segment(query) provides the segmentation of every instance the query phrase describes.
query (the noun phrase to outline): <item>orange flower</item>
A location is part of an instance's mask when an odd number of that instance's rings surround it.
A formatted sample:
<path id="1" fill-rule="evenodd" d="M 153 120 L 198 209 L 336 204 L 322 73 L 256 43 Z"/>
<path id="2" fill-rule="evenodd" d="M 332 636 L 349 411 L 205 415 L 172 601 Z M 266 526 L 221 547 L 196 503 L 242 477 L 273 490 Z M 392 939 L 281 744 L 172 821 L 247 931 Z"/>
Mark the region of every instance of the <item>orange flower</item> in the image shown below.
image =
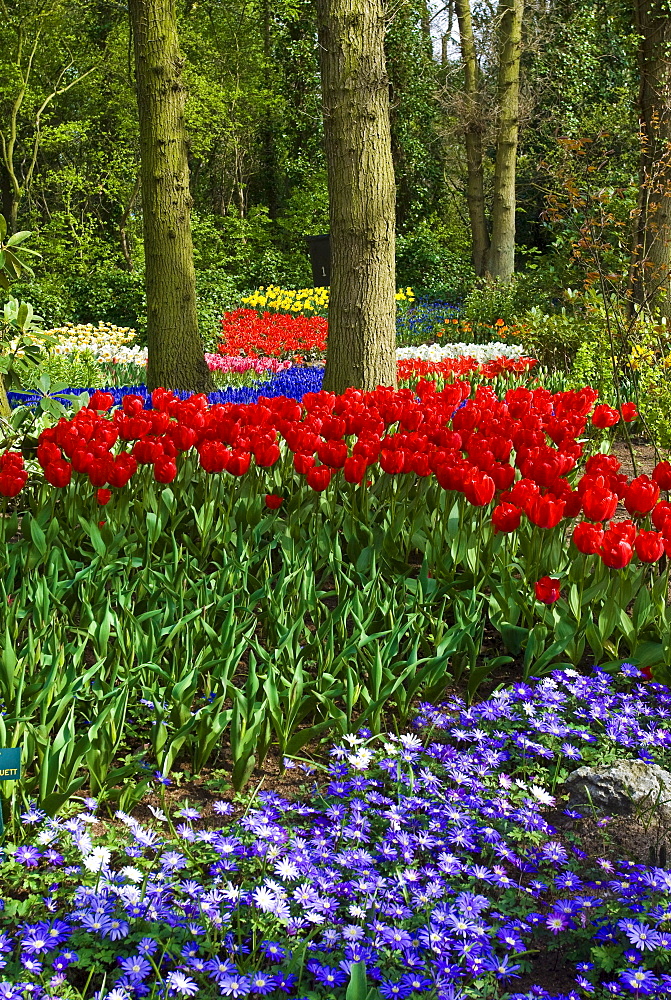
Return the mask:
<path id="1" fill-rule="evenodd" d="M 505 326 L 505 323 L 503 319 L 500 318 L 496 320 L 495 325 L 499 327 Z"/>

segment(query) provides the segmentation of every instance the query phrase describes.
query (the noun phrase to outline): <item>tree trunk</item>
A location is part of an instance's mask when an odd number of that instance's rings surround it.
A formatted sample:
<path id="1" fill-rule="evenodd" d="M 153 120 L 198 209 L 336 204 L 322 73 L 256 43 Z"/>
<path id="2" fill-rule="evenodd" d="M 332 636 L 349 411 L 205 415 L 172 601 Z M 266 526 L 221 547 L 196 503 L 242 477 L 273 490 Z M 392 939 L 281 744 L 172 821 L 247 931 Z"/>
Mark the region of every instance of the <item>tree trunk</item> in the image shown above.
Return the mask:
<path id="1" fill-rule="evenodd" d="M 9 232 L 13 233 L 17 229 L 12 225 L 13 193 L 10 176 L 4 164 L 0 163 L 0 212 L 4 217 L 8 224 Z"/>
<path id="2" fill-rule="evenodd" d="M 395 188 L 390 136 L 388 83 L 384 52 L 385 25 L 383 0 L 316 0 L 318 21 L 332 257 L 328 345 L 324 387 L 339 393 L 351 386 L 370 391 L 379 385 L 396 385 L 395 330 Z"/>
<path id="3" fill-rule="evenodd" d="M 671 290 L 669 278 L 671 271 L 671 19 L 667 0 L 634 0 L 635 22 L 639 37 L 638 52 L 639 78 L 639 116 L 642 140 L 639 174 L 638 210 L 635 217 L 633 246 L 630 270 L 630 291 L 634 302 L 646 312 L 654 310 L 671 318 Z"/>
<path id="4" fill-rule="evenodd" d="M 183 57 L 180 53 L 173 0 L 128 0 L 133 33 L 139 119 L 142 199 L 146 273 L 148 363 L 147 386 L 197 391 L 212 391 L 215 386 L 205 360 L 197 319 L 195 276 L 190 218 L 191 202 L 184 117 L 185 89 L 182 80 Z"/>
<path id="5" fill-rule="evenodd" d="M 0 374 L 0 416 L 7 417 L 11 416 L 11 408 L 8 400 L 7 393 L 3 377 Z"/>
<path id="6" fill-rule="evenodd" d="M 276 146 L 276 136 L 278 129 L 276 116 L 267 111 L 262 133 L 263 159 L 263 168 L 265 191 L 265 199 L 268 209 L 270 219 L 276 219 L 279 211 L 278 182 L 278 160 Z M 265 71 L 266 80 L 270 79 L 272 63 L 271 12 L 271 0 L 263 0 L 262 16 Z"/>
<path id="7" fill-rule="evenodd" d="M 492 232 L 487 271 L 495 279 L 509 281 L 514 274 L 516 193 L 515 186 L 519 119 L 520 60 L 524 0 L 500 0 L 498 11 L 500 18 L 499 36 L 500 44 L 498 83 L 499 122 L 497 142 L 492 212 Z"/>
<path id="8" fill-rule="evenodd" d="M 471 229 L 472 247 L 472 260 L 476 274 L 481 277 L 485 275 L 490 244 L 485 212 L 483 160 L 482 143 L 483 119 L 479 85 L 479 70 L 471 15 L 470 0 L 457 0 L 455 4 L 459 28 L 461 54 L 464 67 L 464 95 L 465 101 L 463 127 L 467 164 L 467 186 L 466 195 Z"/>

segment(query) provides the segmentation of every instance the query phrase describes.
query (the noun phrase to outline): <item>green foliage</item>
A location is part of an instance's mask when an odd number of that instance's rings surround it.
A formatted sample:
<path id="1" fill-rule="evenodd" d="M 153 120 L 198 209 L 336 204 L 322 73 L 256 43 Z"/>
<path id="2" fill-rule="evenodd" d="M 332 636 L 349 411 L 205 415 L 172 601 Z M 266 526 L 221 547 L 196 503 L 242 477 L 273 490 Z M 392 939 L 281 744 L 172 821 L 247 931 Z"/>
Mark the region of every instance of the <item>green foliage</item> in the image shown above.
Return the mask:
<path id="1" fill-rule="evenodd" d="M 463 230 L 456 231 L 433 217 L 419 222 L 404 234 L 399 234 L 397 238 L 396 265 L 397 285 L 412 287 L 418 295 L 423 295 L 429 290 L 432 298 L 439 298 L 452 304 L 462 303 L 474 283 L 473 270 L 468 258 L 469 253 Z"/>
<path id="2" fill-rule="evenodd" d="M 598 390 L 601 398 L 609 401 L 615 398 L 615 390 L 613 368 L 613 362 L 610 345 L 603 329 L 601 331 L 587 328 L 584 332 L 587 336 L 591 334 L 592 338 L 583 340 L 576 352 L 574 361 L 571 367 L 568 385 L 573 388 L 578 388 L 588 385 Z"/>
<path id="3" fill-rule="evenodd" d="M 271 751 L 291 757 L 321 738 L 345 735 L 367 725 L 375 734 L 406 723 L 417 698 L 438 699 L 448 684 L 463 684 L 471 700 L 500 667 L 511 664 L 525 678 L 542 675 L 560 664 L 581 665 L 586 654 L 604 666 L 630 660 L 671 670 L 671 626 L 664 575 L 639 562 L 613 574 L 598 559 L 567 549 L 563 525 L 543 531 L 526 520 L 514 534 L 496 534 L 488 514 L 430 478 L 390 477 L 374 471 L 366 488 L 341 481 L 322 495 L 307 488 L 287 452 L 271 470 L 254 467 L 242 478 L 202 473 L 192 452 L 183 454 L 176 480 L 168 487 L 154 481 L 151 467 L 140 466 L 131 487 L 116 489 L 103 508 L 81 480 L 60 491 L 36 477 L 0 521 L 0 605 L 5 609 L 0 644 L 0 740 L 21 746 L 27 773 L 19 794 L 36 797 L 51 811 L 88 780 L 97 795 L 132 798 L 138 737 L 150 747 L 149 764 L 166 772 L 186 767 L 195 775 L 210 765 L 226 768 L 236 789 L 242 787 Z M 30 454 L 34 449 L 37 417 L 26 409 L 12 413 L 10 439 Z M 563 581 L 561 598 L 549 607 L 536 601 L 533 582 L 549 572 Z M 263 499 L 271 491 L 284 497 L 279 511 L 269 511 Z M 63 411 L 56 399 L 42 399 L 42 410 L 56 417 Z M 44 394 L 55 388 L 44 375 L 37 385 Z M 72 400 L 75 409 L 88 404 L 85 396 Z"/>
<path id="4" fill-rule="evenodd" d="M 671 356 L 669 352 L 671 337 L 668 332 L 666 321 L 658 323 L 640 323 L 633 332 L 630 354 L 628 360 L 633 371 L 637 387 L 637 398 L 640 411 L 645 422 L 647 432 L 658 447 L 665 450 L 671 450 Z"/>
<path id="5" fill-rule="evenodd" d="M 61 383 L 68 387 L 101 388 L 113 384 L 105 377 L 104 368 L 89 352 L 70 356 L 50 354 L 43 352 L 36 360 L 35 364 L 28 369 L 21 372 L 20 379 L 20 389 L 30 390 L 37 388 L 39 379 L 46 375 L 54 383 Z"/>
<path id="6" fill-rule="evenodd" d="M 551 370 L 570 370 L 578 351 L 583 343 L 594 343 L 598 334 L 584 319 L 580 319 L 563 308 L 560 312 L 549 314 L 535 306 L 518 318 L 517 325 L 518 336 L 527 354 L 537 359 L 540 364 Z M 603 333 L 602 326 L 598 332 Z"/>
<path id="7" fill-rule="evenodd" d="M 101 321 L 125 327 L 133 327 L 141 334 L 146 328 L 146 305 L 143 274 L 138 271 L 129 272 L 111 263 L 104 262 L 85 274 L 77 273 L 71 276 L 68 287 L 72 303 L 73 321 L 79 323 L 89 323 Z"/>

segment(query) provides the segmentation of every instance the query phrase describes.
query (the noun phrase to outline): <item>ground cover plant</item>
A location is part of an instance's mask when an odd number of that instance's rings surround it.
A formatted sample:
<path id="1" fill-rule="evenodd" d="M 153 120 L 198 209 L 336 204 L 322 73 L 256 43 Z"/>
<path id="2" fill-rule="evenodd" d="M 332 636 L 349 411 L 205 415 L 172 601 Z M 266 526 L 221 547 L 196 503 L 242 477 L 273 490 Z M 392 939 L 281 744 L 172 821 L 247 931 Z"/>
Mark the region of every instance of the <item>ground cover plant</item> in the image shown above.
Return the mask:
<path id="1" fill-rule="evenodd" d="M 637 668 L 627 664 L 618 673 L 558 671 L 538 682 L 515 684 L 470 707 L 456 695 L 437 707 L 424 702 L 407 733 L 374 736 L 365 727 L 332 746 L 328 764 L 293 763 L 304 772 L 303 789 L 294 801 L 265 790 L 232 800 L 212 797 L 205 810 L 183 800 L 168 807 L 164 799 L 138 819 L 121 810 L 113 822 L 102 816 L 94 798 L 70 806 L 68 818 L 51 819 L 34 804 L 21 815 L 23 830 L 0 864 L 5 896 L 0 923 L 3 998 L 80 998 L 260 996 L 322 1000 L 416 998 L 451 1000 L 514 1000 L 662 996 L 671 992 L 668 924 L 671 880 L 665 867 L 586 854 L 580 843 L 581 812 L 562 802 L 562 780 L 578 764 L 628 758 L 669 765 L 671 694 L 663 685 L 646 682 Z M 552 956 L 557 950 L 567 959 L 571 983 L 561 992 L 544 989 Z M 521 981 L 539 985 L 517 990 Z"/>

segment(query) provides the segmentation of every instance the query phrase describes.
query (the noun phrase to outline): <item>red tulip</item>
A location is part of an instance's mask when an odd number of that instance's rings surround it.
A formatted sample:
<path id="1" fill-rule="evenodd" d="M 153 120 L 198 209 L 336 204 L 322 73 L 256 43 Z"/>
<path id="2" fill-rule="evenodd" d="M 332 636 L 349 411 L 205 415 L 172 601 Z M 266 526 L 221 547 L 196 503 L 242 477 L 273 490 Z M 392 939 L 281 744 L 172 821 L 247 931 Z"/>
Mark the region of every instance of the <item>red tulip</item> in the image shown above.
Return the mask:
<path id="1" fill-rule="evenodd" d="M 495 506 L 492 512 L 492 522 L 497 532 L 506 533 L 512 532 L 519 527 L 521 519 L 521 513 L 520 509 L 510 503 L 504 501 Z"/>
<path id="2" fill-rule="evenodd" d="M 154 465 L 154 479 L 158 482 L 166 484 L 174 481 L 177 475 L 177 467 L 175 462 L 171 459 L 160 457 Z"/>
<path id="3" fill-rule="evenodd" d="M 634 547 L 637 555 L 641 562 L 648 563 L 657 562 L 664 552 L 664 547 L 662 537 L 660 533 L 653 531 L 640 531 L 637 536 L 634 543 Z"/>
<path id="4" fill-rule="evenodd" d="M 257 445 L 254 451 L 255 460 L 257 466 L 265 468 L 271 467 L 277 462 L 281 455 L 280 449 L 276 443 L 264 442 Z"/>
<path id="5" fill-rule="evenodd" d="M 48 440 L 42 440 L 43 436 L 41 434 L 41 440 L 37 448 L 36 456 L 39 464 L 43 468 L 55 461 L 62 460 L 62 455 L 61 449 L 53 442 Z"/>
<path id="6" fill-rule="evenodd" d="M 105 454 L 93 456 L 86 469 L 91 484 L 95 487 L 105 487 L 108 482 L 108 477 L 110 469 L 113 464 L 113 457 L 107 452 L 103 453 Z"/>
<path id="7" fill-rule="evenodd" d="M 153 464 L 163 453 L 163 448 L 161 443 L 154 439 L 146 438 L 137 442 L 133 445 L 132 454 L 138 463 L 143 464 Z"/>
<path id="8" fill-rule="evenodd" d="M 317 454 L 321 463 L 335 469 L 339 469 L 343 467 L 348 456 L 348 446 L 343 440 L 328 440 L 320 443 L 317 447 Z"/>
<path id="9" fill-rule="evenodd" d="M 495 484 L 497 490 L 502 491 L 510 488 L 514 481 L 515 477 L 515 469 L 510 465 L 496 463 L 488 472 Z"/>
<path id="10" fill-rule="evenodd" d="M 232 454 L 230 450 L 223 444 L 219 441 L 204 441 L 198 450 L 201 467 L 208 473 L 219 473 L 226 470 L 229 464 L 229 460 Z"/>
<path id="11" fill-rule="evenodd" d="M 493 478 L 477 470 L 471 473 L 464 483 L 463 489 L 465 497 L 473 506 L 485 506 L 490 503 L 495 494 L 496 488 Z"/>
<path id="12" fill-rule="evenodd" d="M 636 404 L 633 402 L 624 402 L 621 407 L 621 411 L 622 419 L 626 422 L 631 422 L 637 419 L 638 415 Z"/>
<path id="13" fill-rule="evenodd" d="M 88 473 L 90 466 L 96 460 L 91 450 L 84 448 L 80 448 L 73 452 L 71 459 L 73 470 L 79 473 Z"/>
<path id="14" fill-rule="evenodd" d="M 111 394 L 99 391 L 95 391 L 91 396 L 88 406 L 92 410 L 98 411 L 100 412 L 109 410 L 114 404 L 114 398 Z"/>
<path id="15" fill-rule="evenodd" d="M 58 488 L 63 488 L 71 482 L 72 466 L 67 462 L 60 460 L 55 460 L 44 468 L 44 475 L 46 480 L 52 485 Z"/>
<path id="16" fill-rule="evenodd" d="M 384 472 L 391 474 L 398 474 L 403 472 L 405 462 L 403 451 L 395 451 L 382 449 L 380 456 L 380 465 Z"/>
<path id="17" fill-rule="evenodd" d="M 655 529 L 659 531 L 663 530 L 665 525 L 671 517 L 671 503 L 664 501 L 660 501 L 653 509 L 651 513 L 651 519 Z"/>
<path id="18" fill-rule="evenodd" d="M 18 495 L 28 479 L 28 473 L 20 469 L 7 468 L 0 471 L 0 495 L 8 498 L 12 498 Z"/>
<path id="19" fill-rule="evenodd" d="M 628 519 L 627 520 L 616 522 L 612 522 L 608 530 L 610 537 L 621 539 L 633 546 L 637 531 L 636 527 L 632 521 Z"/>
<path id="20" fill-rule="evenodd" d="M 314 456 L 310 454 L 304 454 L 299 452 L 294 455 L 293 464 L 296 471 L 300 474 L 306 474 L 308 470 L 314 466 L 315 462 Z"/>
<path id="21" fill-rule="evenodd" d="M 671 490 L 671 462 L 665 461 L 658 463 L 655 467 L 652 474 L 652 480 L 663 490 L 667 491 Z"/>
<path id="22" fill-rule="evenodd" d="M 627 489 L 624 496 L 624 504 L 628 512 L 633 516 L 641 516 L 649 513 L 653 508 L 659 499 L 660 487 L 647 476 L 641 475 L 632 480 Z"/>
<path id="23" fill-rule="evenodd" d="M 309 486 L 317 492 L 322 492 L 327 488 L 331 480 L 332 474 L 332 469 L 324 465 L 319 466 L 314 466 L 308 469 L 306 475 L 306 481 Z"/>
<path id="24" fill-rule="evenodd" d="M 603 429 L 611 427 L 618 423 L 620 419 L 619 412 L 606 404 L 601 404 L 595 408 L 592 418 L 592 422 L 595 427 Z"/>
<path id="25" fill-rule="evenodd" d="M 599 553 L 604 564 L 610 568 L 615 569 L 621 569 L 627 566 L 631 560 L 633 555 L 633 549 L 632 544 L 623 538 L 618 532 L 614 532 L 610 529 L 604 533 L 604 538 Z"/>
<path id="26" fill-rule="evenodd" d="M 557 499 L 551 495 L 547 495 L 543 497 L 537 496 L 528 504 L 527 515 L 534 525 L 547 529 L 551 529 L 558 525 L 562 518 L 565 507 L 565 501 Z"/>
<path id="27" fill-rule="evenodd" d="M 265 506 L 271 510 L 277 510 L 281 506 L 284 501 L 284 498 L 278 495 L 272 494 L 266 494 L 265 499 Z"/>
<path id="28" fill-rule="evenodd" d="M 135 394 L 128 394 L 123 397 L 122 406 L 123 412 L 128 415 L 136 415 L 144 410 L 145 401 L 142 397 Z"/>
<path id="29" fill-rule="evenodd" d="M 352 484 L 357 484 L 361 483 L 366 473 L 367 467 L 367 462 L 364 456 L 357 455 L 347 456 L 344 465 L 344 477 L 346 481 Z"/>
<path id="30" fill-rule="evenodd" d="M 572 536 L 573 541 L 579 551 L 584 554 L 597 554 L 603 541 L 604 533 L 600 523 L 594 524 L 582 521 L 575 525 Z"/>
<path id="31" fill-rule="evenodd" d="M 107 472 L 107 482 L 112 486 L 119 488 L 125 487 L 137 470 L 137 461 L 133 456 L 125 452 L 121 452 L 109 465 Z"/>
<path id="32" fill-rule="evenodd" d="M 592 486 L 583 492 L 582 501 L 582 505 L 585 516 L 590 520 L 596 522 L 601 522 L 605 520 L 609 520 L 615 512 L 618 502 L 618 497 L 609 490 L 596 486 Z"/>
<path id="33" fill-rule="evenodd" d="M 112 494 L 109 489 L 98 488 L 95 494 L 97 503 L 102 506 L 106 505 L 111 500 Z"/>
<path id="34" fill-rule="evenodd" d="M 545 576 L 537 581 L 534 586 L 534 590 L 537 600 L 547 605 L 555 603 L 560 597 L 560 580 Z"/>
<path id="35" fill-rule="evenodd" d="M 228 461 L 227 471 L 236 476 L 240 476 L 244 474 L 248 471 L 251 459 L 250 453 L 239 449 L 234 449 Z"/>
<path id="36" fill-rule="evenodd" d="M 195 444 L 197 436 L 195 431 L 191 428 L 183 424 L 173 424 L 170 429 L 170 435 L 174 443 L 178 450 L 184 452 L 188 450 Z"/>

